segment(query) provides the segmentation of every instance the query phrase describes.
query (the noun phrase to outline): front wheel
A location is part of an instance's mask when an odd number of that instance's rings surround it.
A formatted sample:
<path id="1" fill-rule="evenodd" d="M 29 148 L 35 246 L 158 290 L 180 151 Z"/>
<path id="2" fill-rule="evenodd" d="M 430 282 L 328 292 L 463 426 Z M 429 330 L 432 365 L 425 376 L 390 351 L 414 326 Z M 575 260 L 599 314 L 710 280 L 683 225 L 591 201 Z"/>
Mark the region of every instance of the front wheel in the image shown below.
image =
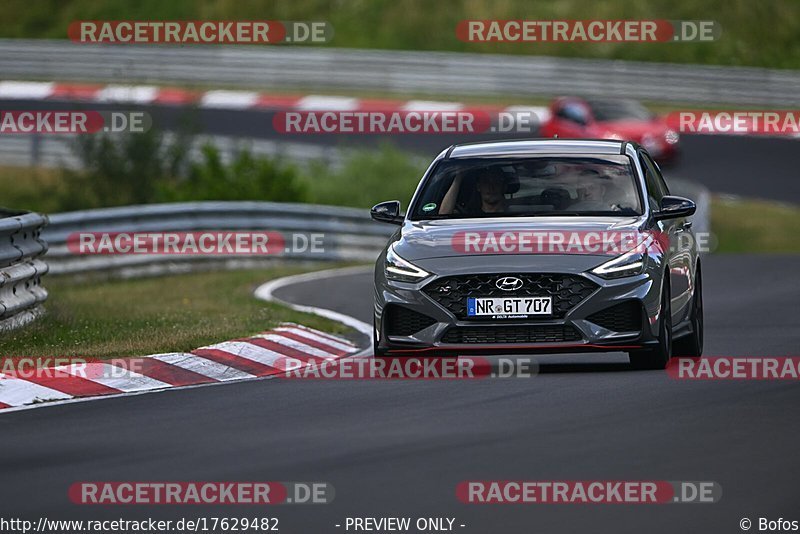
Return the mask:
<path id="1" fill-rule="evenodd" d="M 644 351 L 629 353 L 631 366 L 635 369 L 644 370 L 656 370 L 665 369 L 670 359 L 672 352 L 672 337 L 671 304 L 669 285 L 665 281 L 661 299 L 661 317 L 659 325 L 658 345 L 652 349 Z"/>

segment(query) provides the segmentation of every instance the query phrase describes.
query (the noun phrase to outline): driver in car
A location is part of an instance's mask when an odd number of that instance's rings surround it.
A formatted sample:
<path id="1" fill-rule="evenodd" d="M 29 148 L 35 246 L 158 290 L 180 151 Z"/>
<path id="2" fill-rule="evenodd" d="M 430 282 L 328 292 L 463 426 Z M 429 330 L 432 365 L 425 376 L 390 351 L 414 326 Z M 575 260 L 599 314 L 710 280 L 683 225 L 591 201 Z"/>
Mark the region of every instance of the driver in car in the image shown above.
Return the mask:
<path id="1" fill-rule="evenodd" d="M 449 214 L 454 213 L 474 215 L 479 215 L 495 213 L 505 213 L 508 208 L 508 203 L 505 195 L 508 184 L 508 179 L 501 169 L 495 168 L 489 168 L 476 179 L 476 188 L 481 204 L 475 209 L 457 205 L 457 199 L 464 177 L 464 173 L 458 173 L 443 199 L 439 212 L 441 214 Z"/>

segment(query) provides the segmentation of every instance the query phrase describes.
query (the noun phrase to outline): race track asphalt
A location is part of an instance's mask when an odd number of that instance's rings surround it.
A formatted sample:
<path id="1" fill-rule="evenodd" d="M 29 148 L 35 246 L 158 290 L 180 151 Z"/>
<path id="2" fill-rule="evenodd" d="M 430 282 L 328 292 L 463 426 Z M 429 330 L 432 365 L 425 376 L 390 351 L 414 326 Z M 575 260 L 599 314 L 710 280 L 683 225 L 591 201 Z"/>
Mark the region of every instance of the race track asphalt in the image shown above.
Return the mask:
<path id="1" fill-rule="evenodd" d="M 214 516 L 279 517 L 281 532 L 311 534 L 346 532 L 334 526 L 349 516 L 456 517 L 457 533 L 687 532 L 738 533 L 740 518 L 799 519 L 797 475 L 800 470 L 800 430 L 795 410 L 800 402 L 798 382 L 695 382 L 671 380 L 664 372 L 629 371 L 623 354 L 542 356 L 542 373 L 532 378 L 464 381 L 296 381 L 266 380 L 72 404 L 0 415 L 0 517 L 123 519 Z M 800 340 L 797 317 L 799 256 L 716 255 L 704 258 L 708 355 L 796 355 Z M 66 488 L 76 481 L 215 480 L 329 481 L 336 489 L 336 500 L 330 505 L 259 507 L 91 507 L 70 504 Z M 460 481 L 478 479 L 564 480 L 569 479 L 717 481 L 724 494 L 717 504 L 613 505 L 468 505 L 457 502 L 455 488 Z M 278 292 L 279 298 L 331 308 L 369 321 L 371 300 L 370 274 L 366 273 L 285 287 Z"/>

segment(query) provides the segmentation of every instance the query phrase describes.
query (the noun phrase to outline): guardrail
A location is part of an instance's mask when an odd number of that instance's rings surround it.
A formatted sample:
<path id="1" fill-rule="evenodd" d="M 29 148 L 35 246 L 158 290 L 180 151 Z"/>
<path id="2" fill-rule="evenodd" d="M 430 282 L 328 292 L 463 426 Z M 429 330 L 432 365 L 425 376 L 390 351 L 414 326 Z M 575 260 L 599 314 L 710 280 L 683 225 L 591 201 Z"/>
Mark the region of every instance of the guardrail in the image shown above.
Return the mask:
<path id="1" fill-rule="evenodd" d="M 47 245 L 40 237 L 41 230 L 47 223 L 47 217 L 36 213 L 0 211 L 0 332 L 19 327 L 32 321 L 42 313 L 41 305 L 49 295 L 41 284 L 40 277 L 48 272 L 48 265 L 38 258 L 47 251 Z"/>
<path id="2" fill-rule="evenodd" d="M 394 228 L 371 221 L 367 210 L 307 204 L 239 201 L 223 202 L 197 202 L 144 205 L 71 212 L 51 215 L 49 225 L 43 236 L 51 246 L 46 258 L 53 274 L 63 274 L 93 271 L 112 271 L 124 277 L 171 272 L 182 272 L 197 268 L 259 266 L 276 259 L 356 261 L 373 261 Z M 69 235 L 78 232 L 188 232 L 202 230 L 223 230 L 240 231 L 251 230 L 279 232 L 286 236 L 299 236 L 297 246 L 287 243 L 293 253 L 266 257 L 226 255 L 177 255 L 173 254 L 77 255 L 68 250 L 67 239 Z M 316 252 L 308 245 L 312 234 L 320 234 Z"/>
<path id="3" fill-rule="evenodd" d="M 666 102 L 790 106 L 800 105 L 800 71 L 744 67 L 707 66 L 608 60 L 591 60 L 534 56 L 440 52 L 416 52 L 327 48 L 250 46 L 90 45 L 58 40 L 16 40 L 0 39 L 0 75 L 6 79 L 100 81 L 119 83 L 162 83 L 283 89 L 311 88 L 336 90 L 353 89 L 408 94 L 539 96 L 570 94 L 625 97 Z"/>

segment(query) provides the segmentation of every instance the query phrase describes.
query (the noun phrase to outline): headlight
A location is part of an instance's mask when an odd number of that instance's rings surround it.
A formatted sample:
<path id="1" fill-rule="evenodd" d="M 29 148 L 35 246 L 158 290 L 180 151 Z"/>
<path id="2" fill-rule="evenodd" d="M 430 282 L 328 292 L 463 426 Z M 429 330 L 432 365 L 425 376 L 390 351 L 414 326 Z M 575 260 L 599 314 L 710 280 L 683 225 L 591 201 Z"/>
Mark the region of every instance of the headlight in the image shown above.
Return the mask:
<path id="1" fill-rule="evenodd" d="M 605 279 L 613 279 L 636 275 L 640 274 L 644 271 L 647 254 L 642 252 L 637 249 L 625 253 L 593 269 L 591 272 Z"/>
<path id="2" fill-rule="evenodd" d="M 668 144 L 672 145 L 678 143 L 680 137 L 678 133 L 676 131 L 672 130 L 668 130 L 665 134 L 665 140 Z"/>
<path id="3" fill-rule="evenodd" d="M 394 244 L 392 244 L 387 251 L 384 270 L 387 279 L 396 281 L 407 282 L 417 282 L 431 275 L 430 274 L 402 258 L 394 251 Z"/>

